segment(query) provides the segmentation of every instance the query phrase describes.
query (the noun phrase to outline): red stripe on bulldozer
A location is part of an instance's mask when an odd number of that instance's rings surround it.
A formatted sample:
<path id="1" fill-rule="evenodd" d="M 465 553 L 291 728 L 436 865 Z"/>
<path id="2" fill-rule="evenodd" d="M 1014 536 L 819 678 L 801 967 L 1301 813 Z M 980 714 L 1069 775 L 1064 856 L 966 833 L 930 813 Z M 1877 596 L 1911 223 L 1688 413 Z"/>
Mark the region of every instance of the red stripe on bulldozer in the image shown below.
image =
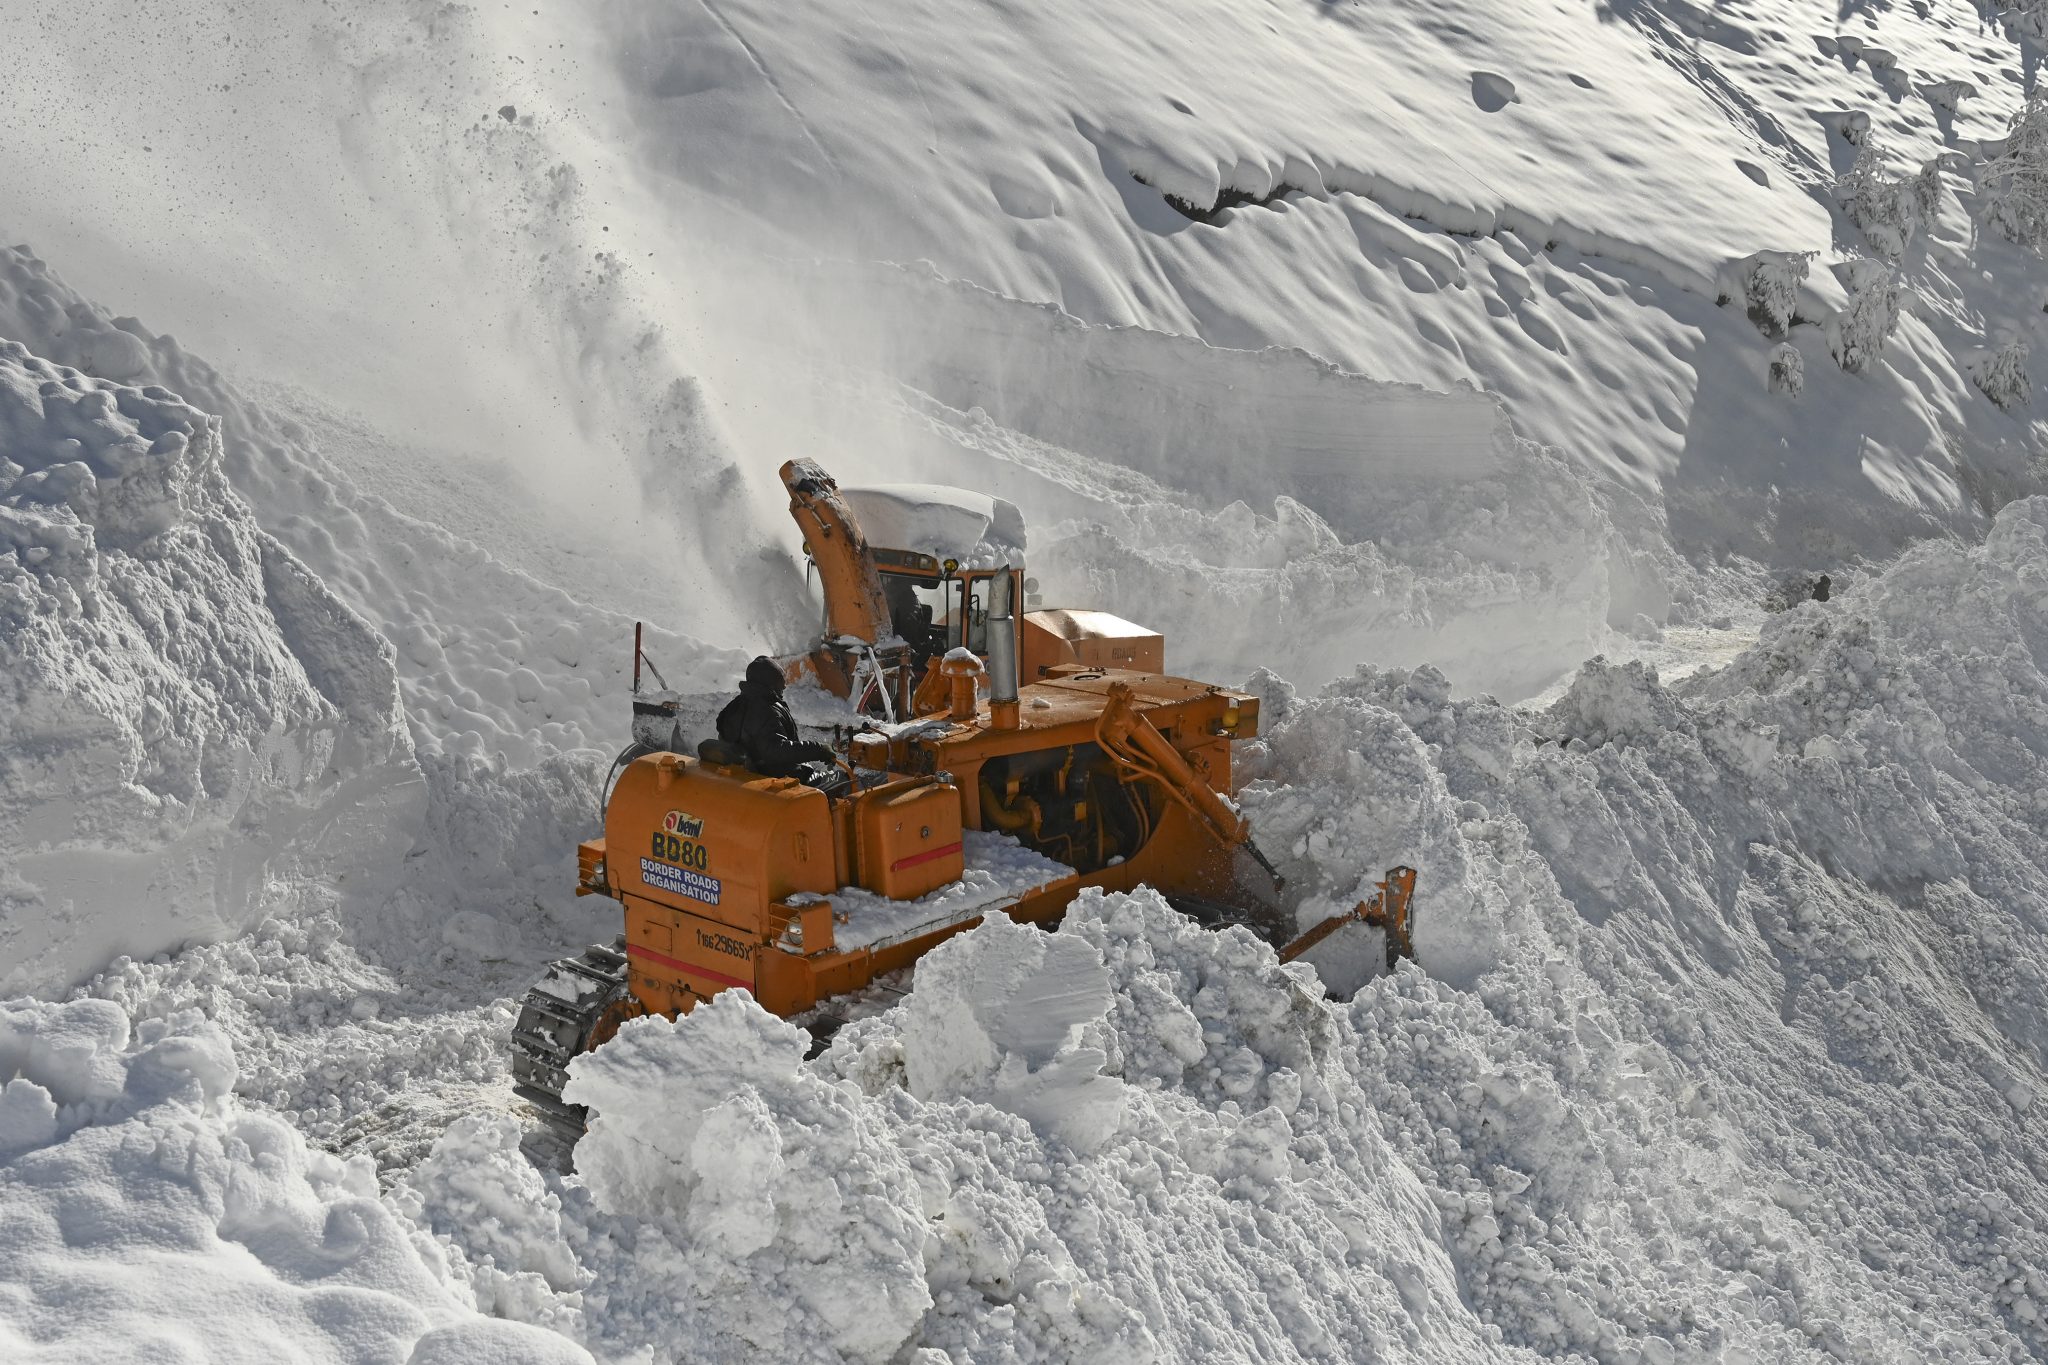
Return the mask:
<path id="1" fill-rule="evenodd" d="M 644 958 L 654 963 L 708 979 L 727 986 L 754 989 L 753 981 L 732 977 L 680 960 L 672 958 L 639 945 L 628 943 L 626 950 L 629 958 Z"/>
<path id="2" fill-rule="evenodd" d="M 949 845 L 935 848 L 896 860 L 890 866 L 890 871 L 897 871 L 961 852 L 963 848 L 963 842 L 956 842 Z"/>

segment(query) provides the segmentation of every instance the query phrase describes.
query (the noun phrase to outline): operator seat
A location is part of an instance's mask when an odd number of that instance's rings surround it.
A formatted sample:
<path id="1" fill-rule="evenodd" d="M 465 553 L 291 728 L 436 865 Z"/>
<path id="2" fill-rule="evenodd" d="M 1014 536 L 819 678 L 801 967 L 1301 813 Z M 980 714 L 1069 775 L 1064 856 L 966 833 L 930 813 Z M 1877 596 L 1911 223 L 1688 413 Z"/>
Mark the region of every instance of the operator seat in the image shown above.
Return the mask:
<path id="1" fill-rule="evenodd" d="M 824 792 L 829 797 L 835 799 L 849 794 L 850 785 L 845 774 L 834 765 L 813 762 L 802 765 L 809 776 L 796 776 L 797 780 Z M 698 757 L 705 762 L 753 771 L 743 746 L 715 738 L 707 738 L 697 746 Z"/>
<path id="2" fill-rule="evenodd" d="M 742 746 L 713 737 L 701 741 L 697 748 L 697 756 L 703 761 L 720 765 L 744 768 L 748 766 L 747 754 Z"/>

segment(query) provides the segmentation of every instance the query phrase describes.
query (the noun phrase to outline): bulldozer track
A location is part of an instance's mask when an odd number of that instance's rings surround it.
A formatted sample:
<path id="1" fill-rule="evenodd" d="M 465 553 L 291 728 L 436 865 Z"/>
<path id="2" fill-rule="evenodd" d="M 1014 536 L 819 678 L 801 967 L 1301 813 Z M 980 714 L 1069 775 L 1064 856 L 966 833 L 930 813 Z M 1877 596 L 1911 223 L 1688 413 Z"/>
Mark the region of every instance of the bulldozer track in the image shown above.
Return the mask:
<path id="1" fill-rule="evenodd" d="M 592 945 L 579 956 L 558 959 L 522 999 L 520 1014 L 511 1035 L 514 1093 L 534 1106 L 545 1121 L 571 1143 L 582 1136 L 587 1118 L 586 1108 L 561 1100 L 570 1061 L 590 1046 L 592 1032 L 611 1008 L 627 997 L 626 960 L 623 936 L 610 945 Z"/>

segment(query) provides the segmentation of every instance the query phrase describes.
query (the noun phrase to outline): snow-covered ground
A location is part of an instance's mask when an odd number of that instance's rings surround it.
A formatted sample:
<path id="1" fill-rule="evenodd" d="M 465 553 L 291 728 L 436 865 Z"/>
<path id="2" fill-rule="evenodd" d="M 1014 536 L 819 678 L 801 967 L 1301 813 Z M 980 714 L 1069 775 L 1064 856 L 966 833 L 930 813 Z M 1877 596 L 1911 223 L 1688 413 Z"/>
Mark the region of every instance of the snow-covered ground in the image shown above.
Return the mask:
<path id="1" fill-rule="evenodd" d="M 1657 0 L 1337 0 L 1004 6 L 965 0 L 464 6 L 77 2 L 58 14 L 0 11 L 0 1358 L 606 1360 L 2029 1360 L 2048 1343 L 2048 496 L 2048 447 L 2025 357 L 2048 298 L 2048 265 L 1992 228 L 1994 160 L 2039 68 L 2036 4 Z M 632 621 L 692 714 L 811 620 L 774 469 L 798 453 L 853 481 L 950 481 L 1015 500 L 1047 603 L 1097 606 L 1166 630 L 1172 668 L 1259 689 L 1265 717 L 1238 792 L 1305 923 L 1357 901 L 1391 863 L 1421 868 L 1417 969 L 1376 977 L 1363 932 L 1285 968 L 1243 931 L 1200 932 L 1147 892 L 1084 900 L 1055 934 L 986 924 L 862 999 L 825 1054 L 736 995 L 681 1022 L 639 1021 L 575 1072 L 597 1122 L 564 1174 L 508 1090 L 510 1003 L 543 963 L 617 927 L 569 891 L 606 762 L 624 742 Z"/>

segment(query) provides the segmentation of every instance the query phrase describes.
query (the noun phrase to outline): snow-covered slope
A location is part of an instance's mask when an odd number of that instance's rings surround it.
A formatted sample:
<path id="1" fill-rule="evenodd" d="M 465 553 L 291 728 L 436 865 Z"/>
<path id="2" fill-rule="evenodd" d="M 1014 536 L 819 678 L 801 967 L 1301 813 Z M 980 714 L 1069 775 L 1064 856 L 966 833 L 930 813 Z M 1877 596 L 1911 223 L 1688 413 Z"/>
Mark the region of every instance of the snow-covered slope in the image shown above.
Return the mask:
<path id="1" fill-rule="evenodd" d="M 1105 5 L 866 0 L 857 5 L 265 6 L 80 2 L 6 26 L 0 228 L 0 321 L 0 991 L 37 990 L 0 1011 L 0 1355 L 262 1351 L 341 1359 L 1105 1359 L 2021 1360 L 2048 1354 L 2041 1095 L 2048 1092 L 2047 823 L 2043 440 L 2024 354 L 2048 290 L 2042 263 L 1985 226 L 1987 166 L 2040 56 L 2016 24 L 1972 3 L 1412 0 Z M 1267 726 L 1240 790 L 1307 923 L 1401 860 L 1422 868 L 1421 970 L 1365 981 L 1377 944 L 1341 935 L 1312 959 L 1340 1000 L 1242 935 L 1201 935 L 1147 893 L 1086 903 L 1055 936 L 983 927 L 867 1001 L 824 1058 L 736 996 L 679 1024 L 638 1023 L 576 1077 L 600 1118 L 574 1176 L 530 1164 L 503 1063 L 511 996 L 541 962 L 617 926 L 568 894 L 568 859 L 620 743 L 634 619 L 671 684 L 701 700 L 806 627 L 774 466 L 796 453 L 854 480 L 960 482 L 1019 502 L 1045 595 L 1165 627 L 1174 667 L 1260 688 Z M 1604 652 L 1711 670 L 1678 682 Z"/>
<path id="2" fill-rule="evenodd" d="M 1087 322 L 1132 323 L 1236 347 L 1298 345 L 1359 373 L 1446 388 L 1467 379 L 1504 396 L 1519 430 L 1670 507 L 1678 544 L 1792 562 L 1872 548 L 1980 517 L 1972 485 L 2022 472 L 2029 433 L 1987 403 L 1963 377 L 1971 349 L 2034 331 L 2039 291 L 2028 259 L 1973 230 L 1973 165 L 2020 99 L 2018 37 L 1965 3 L 1826 11 L 1782 0 L 1704 7 L 1682 0 L 1607 5 L 1438 3 L 995 8 L 942 2 L 881 7 L 850 28 L 835 15 L 736 1 L 699 9 L 614 5 L 615 22 L 578 27 L 593 70 L 614 77 L 602 104 L 536 105 L 536 117 L 594 122 L 626 149 L 641 216 L 756 215 L 794 239 L 789 253 L 917 261 L 1022 300 L 1050 300 Z M 1847 302 L 1841 273 L 1889 239 L 1914 297 L 1884 367 L 1841 378 L 1822 325 Z M 1764 376 L 1773 342 L 1744 316 L 1743 262 L 1758 252 L 1813 253 L 1785 323 L 1813 382 L 1801 403 L 1769 399 Z M 1835 187 L 1863 149 L 1889 177 L 1949 156 L 1925 221 L 1902 242 L 1859 229 L 1883 212 L 1843 213 Z M 891 354 L 952 343 L 948 321 L 878 290 L 854 306 L 790 311 Z M 1039 358 L 983 372 L 985 386 L 1031 385 L 1049 367 Z M 736 305 L 718 323 L 746 326 Z"/>
<path id="3" fill-rule="evenodd" d="M 1824 12 L 1787 0 L 1490 6 L 1443 3 L 1009 7 L 908 0 L 843 14 L 756 4 L 424 11 L 394 1 L 353 7 L 346 24 L 286 9 L 251 18 L 195 0 L 175 32 L 107 44 L 116 6 L 32 30 L 11 108 L 53 145 L 101 145 L 104 125 L 156 130 L 97 159 L 0 148 L 13 232 L 67 243 L 65 273 L 95 292 L 188 319 L 204 347 L 372 418 L 322 447 L 375 489 L 417 489 L 418 452 L 482 456 L 440 502 L 504 509 L 504 469 L 548 498 L 538 522 L 443 513 L 468 536 L 518 563 L 634 525 L 636 553 L 680 583 L 791 539 L 773 495 L 774 453 L 801 450 L 855 479 L 938 473 L 970 485 L 1017 477 L 998 452 L 1032 449 L 1066 469 L 1135 470 L 1207 514 L 1288 493 L 1387 569 L 1331 576 L 1369 608 L 1332 650 L 1446 667 L 1460 686 L 1524 692 L 1528 679 L 1469 643 L 1519 613 L 1527 642 L 1580 637 L 1584 618 L 1691 624 L 1703 572 L 1729 553 L 1809 573 L 1951 528 L 1980 534 L 1990 509 L 2040 479 L 2030 407 L 1998 408 L 1967 377 L 1989 349 L 2031 336 L 2039 315 L 2033 259 L 1976 226 L 1980 166 L 2021 95 L 2018 34 L 1962 2 Z M 1448 566 L 1352 520 L 1360 492 L 1391 484 L 1434 499 L 1498 453 L 1452 404 L 1423 417 L 1382 401 L 1386 383 L 1498 394 L 1512 428 L 1590 476 L 1611 536 L 1575 507 L 1558 546 L 1596 576 L 1560 574 L 1524 541 L 1555 510 L 1503 489 L 1478 563 Z M 1151 546 L 1115 531 L 1118 512 L 1024 479 L 1017 495 L 1036 528 L 1110 526 L 1117 543 L 1084 551 L 1196 572 L 1239 568 L 1205 524 Z M 1834 359 L 1853 275 L 1890 251 L 1907 294 L 1880 360 L 1850 375 Z M 1158 573 L 1081 577 L 1061 564 L 1047 583 L 1143 621 Z M 1365 381 L 1298 386 L 1317 361 L 1204 355 L 1181 337 L 1231 349 L 1298 348 Z M 204 185 L 203 211 L 104 229 L 128 200 L 184 200 Z M 765 616 L 726 617 L 696 593 L 683 628 L 722 637 Z M 1788 345 L 1804 370 L 1803 395 L 1772 394 L 1767 373 Z M 1279 658 L 1271 635 L 1257 657 L 1319 682 L 1344 660 Z M 1888 188 L 1940 159 L 1923 203 Z M 1836 184 L 1863 155 L 1871 169 L 1844 209 Z M 1177 635 L 1229 635 L 1231 608 Z"/>

